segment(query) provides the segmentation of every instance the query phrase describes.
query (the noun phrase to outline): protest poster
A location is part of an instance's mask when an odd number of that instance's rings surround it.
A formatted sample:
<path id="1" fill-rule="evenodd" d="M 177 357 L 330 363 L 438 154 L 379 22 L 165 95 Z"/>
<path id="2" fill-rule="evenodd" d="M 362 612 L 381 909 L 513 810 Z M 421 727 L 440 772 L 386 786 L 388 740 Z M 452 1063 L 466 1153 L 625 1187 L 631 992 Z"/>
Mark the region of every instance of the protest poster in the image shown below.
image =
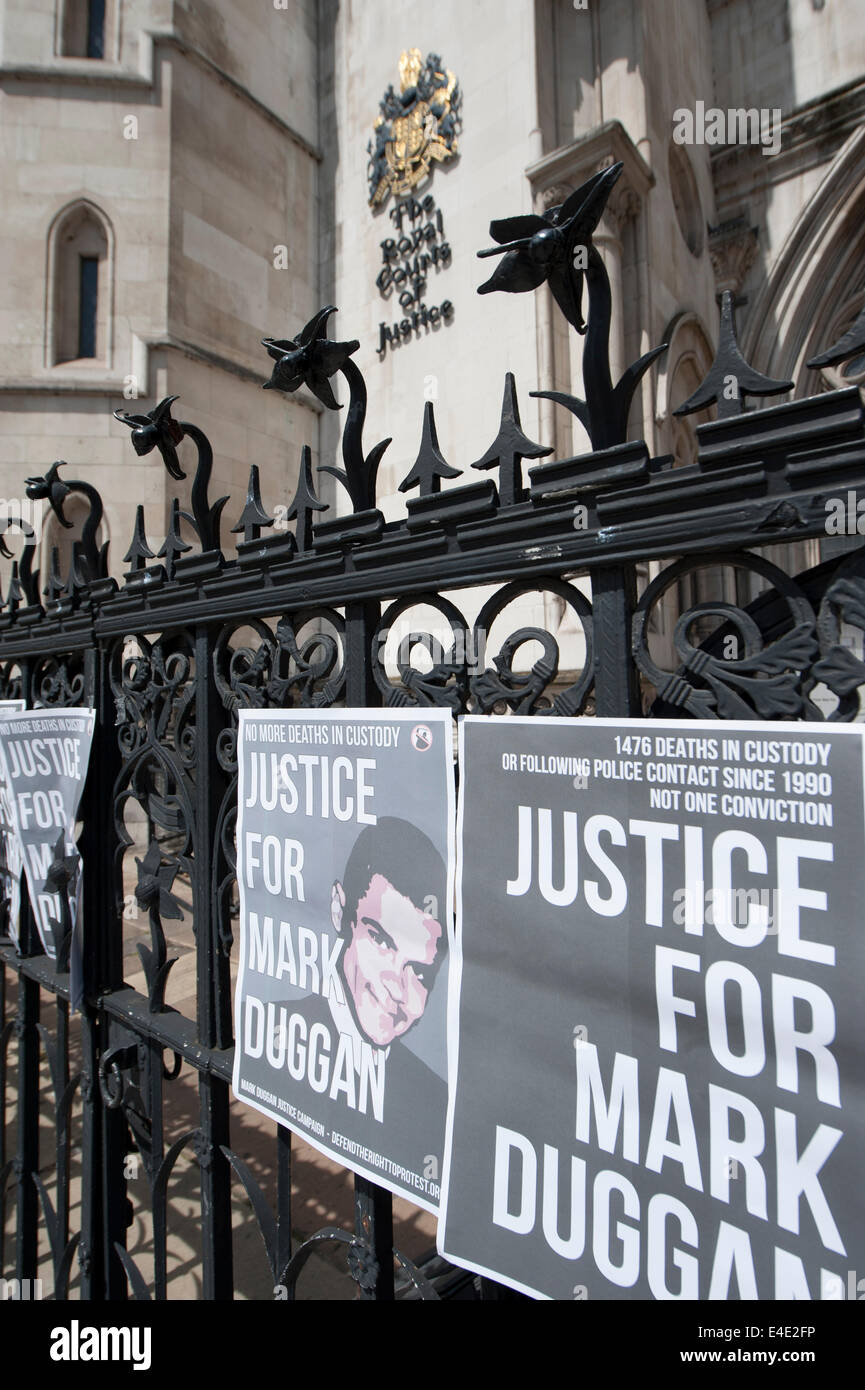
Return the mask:
<path id="1" fill-rule="evenodd" d="M 80 940 L 75 937 L 80 928 L 80 858 L 74 840 L 75 819 L 87 772 L 96 711 L 89 709 L 56 709 L 0 715 L 0 760 L 27 882 L 32 911 L 43 948 L 52 961 L 57 959 L 58 948 L 70 931 L 71 1001 L 76 1008 L 80 1000 Z M 60 891 L 66 892 L 65 909 Z"/>
<path id="2" fill-rule="evenodd" d="M 238 1098 L 280 1122 L 337 1161 L 430 1211 L 438 1208 L 447 1096 L 446 1026 L 447 964 L 452 926 L 454 805 L 452 723 L 449 711 L 426 710 L 240 711 L 238 738 L 237 877 L 240 909 L 239 968 L 235 997 L 236 1046 L 233 1085 Z"/>
<path id="3" fill-rule="evenodd" d="M 863 727 L 820 724 L 539 719 L 466 719 L 461 723 L 456 945 L 452 954 L 449 1029 L 451 1085 L 439 1245 L 445 1257 L 534 1296 L 561 1299 L 841 1299 L 865 1259 L 865 1119 L 861 1003 L 865 984 L 863 776 Z"/>
<path id="4" fill-rule="evenodd" d="M 7 930 L 16 947 L 19 941 L 18 931 L 20 908 L 20 877 L 23 867 L 20 845 L 15 834 L 8 790 L 0 768 L 0 893 L 2 897 L 3 920 L 0 929 Z M 25 709 L 25 700 L 0 700 L 0 714 L 19 712 Z"/>

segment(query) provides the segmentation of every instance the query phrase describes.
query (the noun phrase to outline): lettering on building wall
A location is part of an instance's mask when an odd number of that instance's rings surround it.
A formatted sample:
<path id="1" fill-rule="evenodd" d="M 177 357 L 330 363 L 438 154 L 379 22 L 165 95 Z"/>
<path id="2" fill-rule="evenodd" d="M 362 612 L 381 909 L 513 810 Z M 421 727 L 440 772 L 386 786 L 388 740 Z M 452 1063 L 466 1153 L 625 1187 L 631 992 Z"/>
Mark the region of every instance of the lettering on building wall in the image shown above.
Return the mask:
<path id="1" fill-rule="evenodd" d="M 389 347 L 394 348 L 451 321 L 455 309 L 448 298 L 437 305 L 428 306 L 425 301 L 430 275 L 450 266 L 452 258 L 451 248 L 445 236 L 442 212 L 430 193 L 421 200 L 410 196 L 399 201 L 390 211 L 393 233 L 381 242 L 382 268 L 375 282 L 383 298 L 402 309 L 402 316 L 391 324 L 380 322 L 379 357 L 383 360 Z"/>

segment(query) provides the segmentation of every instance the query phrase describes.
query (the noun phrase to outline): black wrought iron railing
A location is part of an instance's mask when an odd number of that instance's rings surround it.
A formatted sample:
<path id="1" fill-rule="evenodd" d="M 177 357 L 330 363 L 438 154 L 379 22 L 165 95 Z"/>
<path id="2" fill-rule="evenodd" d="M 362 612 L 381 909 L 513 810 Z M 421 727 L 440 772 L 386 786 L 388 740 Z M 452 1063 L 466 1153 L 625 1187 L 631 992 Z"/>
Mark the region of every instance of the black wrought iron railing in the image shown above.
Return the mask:
<path id="1" fill-rule="evenodd" d="M 865 552 L 859 549 L 794 578 L 762 555 L 764 547 L 824 536 L 828 502 L 865 486 L 865 411 L 856 386 L 745 412 L 744 400 L 790 390 L 751 369 L 736 346 L 731 304 L 725 301 L 717 362 L 683 412 L 718 403 L 719 420 L 697 427 L 698 461 L 678 469 L 626 435 L 630 396 L 659 350 L 647 354 L 613 386 L 608 366 L 609 282 L 590 237 L 616 175 L 615 165 L 546 214 L 491 225 L 503 259 L 483 290 L 532 290 L 546 281 L 574 329 L 586 332 L 586 400 L 552 396 L 587 425 L 593 452 L 556 460 L 522 431 L 515 380 L 506 378 L 498 434 L 465 483 L 440 452 L 432 403 L 425 404 L 421 450 L 401 489 L 411 493 L 403 520 L 386 523 L 376 504 L 376 473 L 389 440 L 365 445 L 367 389 L 352 356 L 358 345 L 325 336 L 334 309 L 325 307 L 294 339 L 264 341 L 274 365 L 268 387 L 291 392 L 304 382 L 329 409 L 336 404 L 331 383 L 341 373 L 349 392 L 338 477 L 352 511 L 332 516 L 318 497 L 307 449 L 284 530 L 266 509 L 267 487 L 253 464 L 232 555 L 223 548 L 225 498 L 210 501 L 211 445 L 197 425 L 174 417 L 174 396 L 141 415 L 122 414 L 139 456 L 157 450 L 172 478 L 183 481 L 177 445 L 186 437 L 198 450 L 188 513 L 175 501 L 165 542 L 152 550 L 139 508 L 122 584 L 112 579 L 97 540 L 103 503 L 95 489 L 59 462 L 27 486 L 63 523 L 65 499 L 78 493 L 90 509 L 65 574 L 55 552 L 40 576 L 32 527 L 12 571 L 0 615 L 0 693 L 35 706 L 94 706 L 97 727 L 81 813 L 86 954 L 84 1009 L 70 1017 L 68 973 L 43 955 L 24 902 L 19 945 L 0 943 L 0 1174 L 6 1218 L 5 1270 L 22 1281 L 42 1277 L 53 1297 L 163 1299 L 191 1287 L 207 1300 L 246 1294 L 293 1297 L 310 1259 L 328 1246 L 343 1251 L 361 1298 L 497 1295 L 424 1254 L 422 1231 L 409 1252 L 394 1225 L 391 1195 L 360 1178 L 353 1179 L 354 1219 L 308 1231 L 305 1185 L 325 1180 L 275 1127 L 269 1163 L 255 1150 L 231 1091 L 237 714 L 243 708 L 411 705 L 480 712 L 852 720 L 859 715 L 865 663 L 851 636 L 865 632 Z M 749 577 L 747 604 L 710 598 L 675 612 L 685 575 L 732 568 Z M 236 1228 L 253 1217 L 263 1242 L 258 1285 L 235 1270 Z M 865 348 L 865 319 L 814 365 L 843 360 Z M 664 654 L 654 621 L 662 606 L 676 621 Z M 657 575 L 638 595 L 638 569 L 656 561 Z M 474 620 L 472 590 L 493 587 Z M 588 324 L 582 320 L 582 279 L 588 284 Z M 547 620 L 527 619 L 526 595 Z"/>

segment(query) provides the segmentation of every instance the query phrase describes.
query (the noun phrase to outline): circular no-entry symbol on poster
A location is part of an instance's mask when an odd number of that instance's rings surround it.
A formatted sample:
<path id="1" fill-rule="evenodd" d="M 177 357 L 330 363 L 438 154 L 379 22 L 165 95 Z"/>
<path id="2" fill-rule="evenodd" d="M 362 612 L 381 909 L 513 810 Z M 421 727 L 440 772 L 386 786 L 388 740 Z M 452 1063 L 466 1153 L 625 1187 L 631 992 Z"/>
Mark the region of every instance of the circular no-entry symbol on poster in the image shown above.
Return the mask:
<path id="1" fill-rule="evenodd" d="M 426 751 L 432 746 L 432 734 L 429 727 L 421 724 L 414 727 L 411 734 L 411 744 L 416 751 Z"/>

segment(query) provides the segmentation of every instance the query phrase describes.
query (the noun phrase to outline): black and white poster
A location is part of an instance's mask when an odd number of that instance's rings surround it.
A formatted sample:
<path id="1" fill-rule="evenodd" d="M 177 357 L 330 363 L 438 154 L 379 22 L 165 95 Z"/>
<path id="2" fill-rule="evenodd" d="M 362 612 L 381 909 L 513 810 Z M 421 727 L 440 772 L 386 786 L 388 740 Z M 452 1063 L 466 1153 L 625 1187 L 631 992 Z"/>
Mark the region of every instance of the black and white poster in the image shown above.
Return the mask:
<path id="1" fill-rule="evenodd" d="M 449 711 L 243 711 L 239 717 L 238 766 L 237 878 L 240 898 L 239 970 L 235 1000 L 236 1040 L 234 1090 L 239 1098 L 274 1118 L 344 1165 L 431 1211 L 438 1209 L 447 1097 L 446 1021 L 447 965 L 452 927 L 454 798 L 452 721 Z"/>
<path id="2" fill-rule="evenodd" d="M 20 891 L 20 876 L 23 869 L 23 861 L 19 842 L 15 833 L 9 793 L 0 766 L 0 893 L 2 897 L 2 929 L 6 930 L 17 947 L 19 939 Z M 22 712 L 25 707 L 25 700 L 0 701 L 0 714 Z"/>
<path id="3" fill-rule="evenodd" d="M 87 772 L 96 712 L 86 709 L 54 709 L 0 715 L 0 756 L 14 828 L 23 861 L 34 918 L 44 950 L 53 961 L 57 958 L 59 943 L 72 931 L 70 962 L 73 967 L 72 1002 L 76 1006 L 80 994 L 79 963 L 75 934 L 80 918 L 81 863 L 74 837 L 76 815 Z M 65 908 L 60 893 L 65 892 Z"/>
<path id="4" fill-rule="evenodd" d="M 451 1094 L 439 1244 L 447 1258 L 536 1296 L 560 1299 L 839 1299 L 865 1256 L 865 1073 L 861 1008 L 865 992 L 863 726 L 766 723 L 575 720 L 543 718 L 466 719 L 461 723 L 457 927 L 450 988 Z"/>

